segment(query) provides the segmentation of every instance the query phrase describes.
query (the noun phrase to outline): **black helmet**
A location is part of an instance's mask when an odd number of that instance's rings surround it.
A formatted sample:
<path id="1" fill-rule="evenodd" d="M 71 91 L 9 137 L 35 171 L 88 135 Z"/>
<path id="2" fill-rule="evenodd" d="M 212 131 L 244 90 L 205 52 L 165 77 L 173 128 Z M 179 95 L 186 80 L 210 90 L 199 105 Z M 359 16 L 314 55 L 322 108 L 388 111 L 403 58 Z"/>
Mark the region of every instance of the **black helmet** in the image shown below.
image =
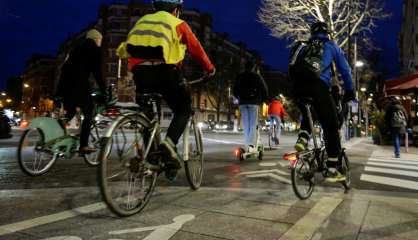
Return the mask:
<path id="1" fill-rule="evenodd" d="M 166 11 L 170 12 L 174 10 L 176 8 L 182 8 L 183 4 L 183 0 L 153 0 L 153 4 L 155 9 L 158 11 Z"/>
<path id="2" fill-rule="evenodd" d="M 319 21 L 314 23 L 311 26 L 311 34 L 322 33 L 327 33 L 325 34 L 329 33 L 329 31 L 327 23 Z"/>

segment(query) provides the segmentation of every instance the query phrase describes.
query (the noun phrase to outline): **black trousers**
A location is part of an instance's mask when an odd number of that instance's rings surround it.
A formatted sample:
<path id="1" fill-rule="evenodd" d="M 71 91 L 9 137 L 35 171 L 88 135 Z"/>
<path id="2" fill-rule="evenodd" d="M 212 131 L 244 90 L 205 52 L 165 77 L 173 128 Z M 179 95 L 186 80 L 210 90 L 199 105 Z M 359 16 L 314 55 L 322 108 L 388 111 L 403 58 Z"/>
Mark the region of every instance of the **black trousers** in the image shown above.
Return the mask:
<path id="1" fill-rule="evenodd" d="M 174 144 L 177 144 L 184 130 L 191 115 L 191 94 L 189 90 L 180 85 L 181 79 L 179 70 L 173 65 L 163 65 L 149 66 L 138 65 L 133 70 L 134 77 L 133 77 L 136 84 L 136 93 L 157 93 L 161 94 L 174 114 L 173 118 L 167 131 L 167 136 L 172 140 Z M 136 103 L 141 104 L 141 102 L 138 98 Z"/>
<path id="2" fill-rule="evenodd" d="M 296 100 L 300 97 L 309 97 L 313 99 L 312 107 L 314 111 L 312 115 L 317 118 L 323 129 L 326 148 L 327 153 L 330 158 L 337 158 L 341 150 L 337 112 L 335 103 L 330 93 L 330 89 L 324 82 L 319 79 L 310 79 L 310 81 L 299 81 L 294 87 L 294 96 Z M 301 130 L 304 130 L 312 134 L 305 106 L 299 101 L 298 101 L 298 106 L 301 111 L 303 116 L 301 126 Z"/>
<path id="3" fill-rule="evenodd" d="M 64 103 L 64 108 L 66 111 L 66 120 L 70 120 L 75 116 L 77 107 L 80 107 L 84 117 L 81 128 L 80 137 L 80 147 L 84 147 L 88 146 L 88 139 L 90 134 L 92 123 L 93 125 L 94 109 L 93 100 L 86 99 L 86 101 L 81 104 L 79 103 L 78 105 L 75 101 L 69 100 L 65 100 Z"/>

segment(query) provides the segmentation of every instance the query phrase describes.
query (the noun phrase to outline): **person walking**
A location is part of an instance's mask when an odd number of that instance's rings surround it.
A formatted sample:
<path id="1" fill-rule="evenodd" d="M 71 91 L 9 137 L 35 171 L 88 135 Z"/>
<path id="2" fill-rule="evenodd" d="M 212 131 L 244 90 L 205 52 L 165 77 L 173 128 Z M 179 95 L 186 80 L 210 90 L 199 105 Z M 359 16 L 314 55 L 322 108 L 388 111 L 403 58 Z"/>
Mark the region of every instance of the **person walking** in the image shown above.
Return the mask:
<path id="1" fill-rule="evenodd" d="M 394 97 L 389 98 L 389 102 L 386 107 L 386 111 L 385 118 L 386 123 L 389 128 L 392 137 L 394 149 L 394 154 L 395 158 L 400 158 L 400 150 L 401 136 L 406 133 L 406 128 L 408 121 L 408 119 L 406 111 L 399 100 Z"/>
<path id="2" fill-rule="evenodd" d="M 254 62 L 250 60 L 248 60 L 245 65 L 245 71 L 238 75 L 234 87 L 233 92 L 234 96 L 238 99 L 244 133 L 245 143 L 248 152 L 252 152 L 256 150 L 255 144 L 256 140 L 256 128 L 258 123 L 258 119 L 259 107 L 263 102 L 267 102 L 267 98 L 268 90 L 265 82 L 258 70 L 258 69 Z"/>

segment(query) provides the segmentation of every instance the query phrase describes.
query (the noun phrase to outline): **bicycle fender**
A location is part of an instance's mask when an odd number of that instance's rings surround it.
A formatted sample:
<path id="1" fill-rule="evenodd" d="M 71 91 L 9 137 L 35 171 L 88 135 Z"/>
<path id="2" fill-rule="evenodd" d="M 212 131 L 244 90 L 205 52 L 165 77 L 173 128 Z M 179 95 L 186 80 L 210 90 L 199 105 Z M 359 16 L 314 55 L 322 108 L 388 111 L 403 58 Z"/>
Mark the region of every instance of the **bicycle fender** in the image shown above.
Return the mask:
<path id="1" fill-rule="evenodd" d="M 61 137 L 65 135 L 64 129 L 61 127 L 56 119 L 45 117 L 37 117 L 39 118 L 34 118 L 29 125 L 29 128 L 35 128 L 40 129 L 43 133 L 45 138 L 45 142 L 48 142 L 54 139 Z"/>

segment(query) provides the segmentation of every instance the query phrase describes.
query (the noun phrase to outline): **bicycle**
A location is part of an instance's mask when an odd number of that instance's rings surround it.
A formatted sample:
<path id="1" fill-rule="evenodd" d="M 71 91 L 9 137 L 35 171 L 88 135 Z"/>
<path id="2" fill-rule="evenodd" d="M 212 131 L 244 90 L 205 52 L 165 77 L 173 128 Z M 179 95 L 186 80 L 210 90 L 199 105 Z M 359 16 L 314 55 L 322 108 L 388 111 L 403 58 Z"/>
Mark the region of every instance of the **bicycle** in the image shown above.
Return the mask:
<path id="1" fill-rule="evenodd" d="M 32 120 L 28 127 L 23 133 L 20 139 L 17 151 L 17 157 L 19 166 L 24 173 L 30 176 L 39 176 L 44 174 L 50 170 L 58 158 L 69 159 L 73 158 L 76 153 L 78 153 L 78 147 L 79 137 L 69 134 L 66 130 L 59 122 L 65 120 L 61 113 L 57 119 L 50 117 L 39 117 Z M 98 148 L 100 147 L 100 132 L 94 120 L 93 123 L 89 139 L 89 145 Z M 85 161 L 89 166 L 98 166 L 97 150 L 96 152 L 89 154 L 82 154 Z M 94 108 L 95 113 L 100 112 L 104 107 L 95 101 Z M 100 95 L 96 93 L 92 93 L 93 98 L 97 100 Z"/>
<path id="2" fill-rule="evenodd" d="M 270 117 L 270 124 L 268 134 L 268 139 L 269 149 L 271 150 L 273 149 L 273 145 L 276 146 L 279 144 L 279 139 L 275 136 L 277 136 L 276 130 L 277 132 L 277 127 L 281 127 L 276 125 L 278 125 L 278 124 L 273 117 Z"/>
<path id="3" fill-rule="evenodd" d="M 312 136 L 314 147 L 313 149 L 307 149 L 306 151 L 298 153 L 293 153 L 285 154 L 283 159 L 291 161 L 291 177 L 292 187 L 297 197 L 302 200 L 308 199 L 312 195 L 315 184 L 315 177 L 316 173 L 321 173 L 324 178 L 327 176 L 328 172 L 327 165 L 326 167 L 327 156 L 323 140 L 318 144 L 316 135 L 313 130 Z M 344 148 L 342 148 L 340 158 L 339 156 L 342 174 L 346 176 L 346 180 L 342 184 L 346 193 L 349 191 L 351 183 L 350 164 Z M 307 111 L 307 116 L 309 120 L 310 128 L 314 129 L 313 119 L 311 110 L 312 104 L 312 99 L 309 98 L 301 100 Z"/>
<path id="4" fill-rule="evenodd" d="M 150 93 L 152 94 L 141 94 L 137 96 L 143 104 L 132 108 L 121 108 L 122 114 L 111 126 L 105 135 L 102 147 L 99 154 L 100 161 L 98 178 L 101 194 L 104 201 L 112 212 L 120 216 L 129 216 L 138 213 L 147 205 L 156 186 L 156 181 L 160 173 L 163 173 L 165 167 L 159 147 L 161 141 L 158 105 L 162 97 L 160 94 Z M 189 120 L 183 135 L 183 151 L 182 158 L 184 165 L 187 180 L 192 190 L 197 190 L 201 186 L 203 177 L 203 146 L 201 129 L 197 125 L 195 114 L 193 112 Z M 204 77 L 187 83 L 189 85 L 203 81 Z"/>

